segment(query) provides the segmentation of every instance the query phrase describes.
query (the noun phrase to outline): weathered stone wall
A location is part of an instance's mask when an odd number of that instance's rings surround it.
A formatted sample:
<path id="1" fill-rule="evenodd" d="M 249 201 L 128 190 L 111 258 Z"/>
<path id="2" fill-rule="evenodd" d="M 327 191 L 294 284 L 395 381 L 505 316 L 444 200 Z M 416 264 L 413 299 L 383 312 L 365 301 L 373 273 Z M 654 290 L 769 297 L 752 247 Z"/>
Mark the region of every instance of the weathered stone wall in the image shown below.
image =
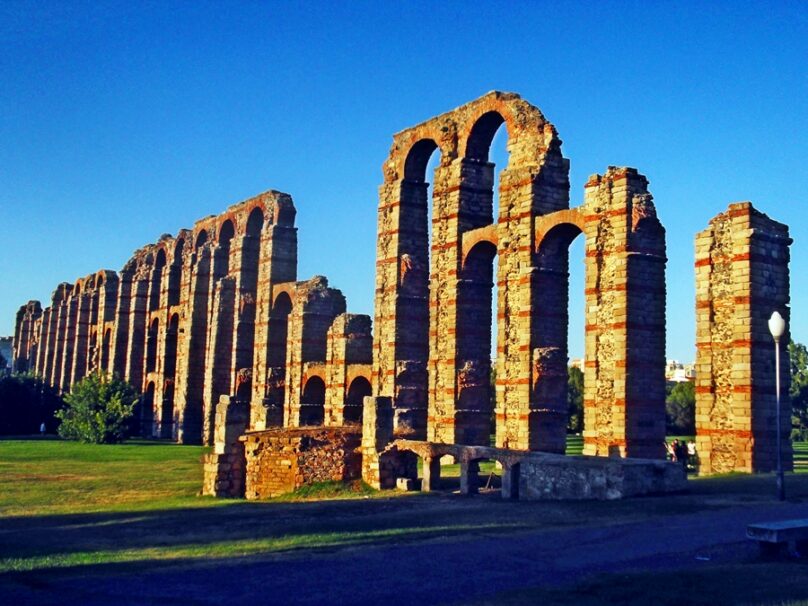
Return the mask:
<path id="1" fill-rule="evenodd" d="M 753 208 L 750 202 L 730 204 L 727 211 L 715 217 L 708 228 L 696 236 L 696 285 L 697 343 L 696 374 L 696 439 L 701 474 L 737 471 L 772 471 L 776 460 L 776 424 L 774 344 L 768 329 L 768 319 L 775 310 L 780 312 L 789 327 L 789 229 Z M 788 329 L 781 339 L 781 446 L 785 470 L 793 468 L 790 438 L 791 405 L 788 397 L 790 380 L 787 344 L 790 338 Z"/>
<path id="2" fill-rule="evenodd" d="M 313 483 L 335 481 L 351 481 L 361 477 L 361 455 L 358 450 L 361 440 L 361 434 L 358 428 L 329 428 L 274 429 L 257 432 L 248 432 L 243 438 L 246 461 L 246 499 L 256 499 L 274 497 Z"/>

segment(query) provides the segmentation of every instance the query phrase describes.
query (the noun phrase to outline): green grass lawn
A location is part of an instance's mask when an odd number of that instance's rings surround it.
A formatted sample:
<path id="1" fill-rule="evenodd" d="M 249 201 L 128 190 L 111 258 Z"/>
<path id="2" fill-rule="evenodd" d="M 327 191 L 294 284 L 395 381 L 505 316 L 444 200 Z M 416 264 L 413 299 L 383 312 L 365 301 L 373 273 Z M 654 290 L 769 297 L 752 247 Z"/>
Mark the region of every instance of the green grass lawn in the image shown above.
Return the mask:
<path id="1" fill-rule="evenodd" d="M 293 497 L 254 502 L 200 497 L 202 447 L 146 442 L 117 445 L 88 445 L 56 440 L 0 440 L 0 573 L 28 571 L 41 581 L 58 570 L 98 570 L 93 565 L 116 562 L 195 561 L 318 549 L 455 538 L 553 528 L 592 525 L 601 526 L 746 504 L 773 502 L 774 486 L 772 475 L 730 475 L 692 480 L 688 494 L 606 502 L 506 502 L 493 495 L 468 498 L 453 495 L 341 490 L 327 485 Z M 808 473 L 787 475 L 789 499 L 808 498 Z M 502 596 L 503 603 L 517 603 L 523 596 Z M 808 457 L 808 449 L 798 446 L 799 457 Z M 305 500 L 324 496 L 333 499 L 319 502 Z"/>

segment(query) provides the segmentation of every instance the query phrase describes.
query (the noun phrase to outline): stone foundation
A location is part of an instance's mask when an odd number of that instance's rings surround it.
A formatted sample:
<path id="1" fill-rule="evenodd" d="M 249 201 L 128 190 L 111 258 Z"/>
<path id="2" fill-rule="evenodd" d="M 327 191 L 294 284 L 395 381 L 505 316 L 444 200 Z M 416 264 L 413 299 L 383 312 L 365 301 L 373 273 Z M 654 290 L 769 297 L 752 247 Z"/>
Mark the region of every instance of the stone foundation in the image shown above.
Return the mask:
<path id="1" fill-rule="evenodd" d="M 687 487 L 686 473 L 680 464 L 646 459 L 595 457 L 569 457 L 554 455 L 539 455 L 523 460 L 520 465 L 519 500 L 611 500 L 637 496 L 681 491 Z"/>
<path id="2" fill-rule="evenodd" d="M 434 491 L 440 477 L 440 459 L 449 454 L 460 464 L 460 493 L 465 494 L 477 493 L 479 464 L 483 460 L 494 460 L 502 467 L 502 497 L 506 499 L 533 500 L 610 500 L 643 495 L 676 492 L 687 488 L 686 472 L 680 464 L 650 459 L 590 456 L 571 456 L 478 446 L 467 446 L 401 439 L 393 442 L 380 456 L 383 461 L 386 456 L 417 456 L 423 460 L 421 491 Z"/>
<path id="3" fill-rule="evenodd" d="M 319 482 L 340 481 L 351 481 L 361 478 L 361 455 L 358 450 L 361 442 L 361 434 L 358 427 L 334 428 L 307 427 L 294 429 L 278 429 L 250 432 L 242 437 L 246 462 L 246 486 L 245 495 L 248 500 L 273 497 L 293 491 L 303 486 Z"/>

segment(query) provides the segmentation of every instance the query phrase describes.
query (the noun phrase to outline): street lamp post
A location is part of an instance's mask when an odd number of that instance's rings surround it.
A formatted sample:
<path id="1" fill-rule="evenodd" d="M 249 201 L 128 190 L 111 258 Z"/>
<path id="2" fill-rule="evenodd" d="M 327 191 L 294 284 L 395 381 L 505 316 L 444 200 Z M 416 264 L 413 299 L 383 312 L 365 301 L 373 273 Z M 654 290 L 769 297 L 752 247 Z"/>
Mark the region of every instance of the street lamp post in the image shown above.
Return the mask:
<path id="1" fill-rule="evenodd" d="M 774 311 L 768 322 L 770 332 L 774 340 L 775 346 L 776 398 L 776 478 L 777 498 L 781 501 L 785 499 L 784 475 L 782 466 L 781 447 L 780 376 L 780 339 L 784 333 L 785 329 L 785 321 L 778 311 Z"/>

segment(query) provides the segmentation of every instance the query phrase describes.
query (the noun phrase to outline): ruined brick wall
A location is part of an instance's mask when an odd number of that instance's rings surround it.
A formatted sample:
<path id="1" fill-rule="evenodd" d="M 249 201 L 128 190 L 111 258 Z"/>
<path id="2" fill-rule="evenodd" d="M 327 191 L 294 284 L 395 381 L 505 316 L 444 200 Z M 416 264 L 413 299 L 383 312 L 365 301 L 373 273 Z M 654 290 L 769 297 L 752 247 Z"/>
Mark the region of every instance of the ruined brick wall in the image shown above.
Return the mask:
<path id="1" fill-rule="evenodd" d="M 165 233 L 157 242 L 138 249 L 120 272 L 104 270 L 58 287 L 45 310 L 33 301 L 19 311 L 15 328 L 15 366 L 32 370 L 63 392 L 89 373 L 106 370 L 122 376 L 143 393 L 137 413 L 143 435 L 175 439 L 185 443 L 213 443 L 216 426 L 216 407 L 223 395 L 246 404 L 251 412 L 249 426 L 282 425 L 285 404 L 291 424 L 298 425 L 300 404 L 305 398 L 308 379 L 319 374 L 324 386 L 327 373 L 351 379 L 362 361 L 366 373 L 369 354 L 357 355 L 349 344 L 357 330 L 349 328 L 345 351 L 326 364 L 326 336 L 335 317 L 345 311 L 345 298 L 321 277 L 297 284 L 297 234 L 294 205 L 288 195 L 273 190 L 232 206 L 222 215 L 208 217 L 172 236 Z M 290 299 L 285 315 L 278 312 L 276 304 L 284 291 Z M 279 394 L 278 407 L 270 405 Z"/>
<path id="2" fill-rule="evenodd" d="M 356 480 L 361 477 L 361 456 L 358 450 L 361 440 L 361 433 L 359 428 L 324 428 L 278 429 L 247 433 L 243 438 L 246 462 L 246 488 L 245 495 L 249 500 L 272 497 L 293 491 L 305 485 L 319 482 Z"/>
<path id="3" fill-rule="evenodd" d="M 306 425 L 320 425 L 324 424 L 326 386 L 323 367 L 317 372 L 309 372 L 311 364 L 324 365 L 326 360 L 327 338 L 328 331 L 337 316 L 345 312 L 345 298 L 339 290 L 328 287 L 328 280 L 322 276 L 317 276 L 308 281 L 297 283 L 294 290 L 294 298 L 288 320 L 284 413 L 284 422 L 286 427 L 296 427 Z"/>
<path id="4" fill-rule="evenodd" d="M 789 228 L 754 209 L 750 202 L 730 204 L 727 211 L 715 217 L 708 228 L 696 236 L 696 285 L 697 343 L 696 374 L 696 438 L 701 474 L 737 471 L 769 471 L 774 468 L 776 457 L 776 425 L 774 343 L 768 329 L 768 320 L 774 310 L 779 311 L 789 327 Z M 788 330 L 781 340 L 781 410 L 782 450 L 785 470 L 792 468 L 792 453 L 790 443 L 789 359 L 786 345 L 790 338 Z"/>

